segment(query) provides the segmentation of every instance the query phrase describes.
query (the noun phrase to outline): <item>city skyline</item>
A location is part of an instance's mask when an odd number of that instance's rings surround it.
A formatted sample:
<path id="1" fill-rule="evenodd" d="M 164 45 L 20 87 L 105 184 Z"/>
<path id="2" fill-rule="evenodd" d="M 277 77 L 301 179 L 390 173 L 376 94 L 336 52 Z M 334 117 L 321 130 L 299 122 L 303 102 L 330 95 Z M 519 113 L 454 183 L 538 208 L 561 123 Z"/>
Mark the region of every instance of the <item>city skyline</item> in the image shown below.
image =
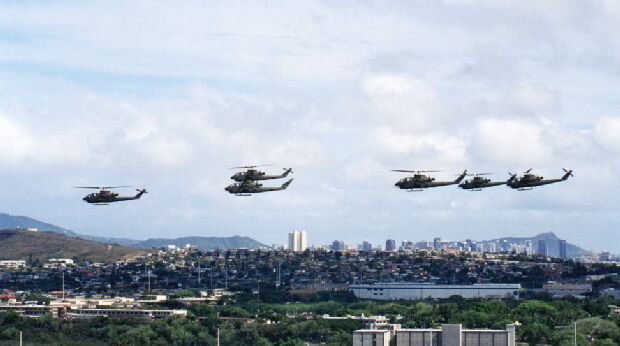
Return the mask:
<path id="1" fill-rule="evenodd" d="M 268 244 L 281 242 L 282 235 L 296 229 L 307 229 L 314 242 L 326 244 L 337 238 L 367 240 L 455 238 L 488 239 L 509 235 L 526 236 L 548 231 L 585 248 L 620 252 L 618 183 L 620 119 L 617 109 L 620 56 L 620 7 L 611 3 L 458 4 L 449 1 L 444 3 L 268 3 L 221 4 L 200 2 L 171 5 L 165 2 L 92 4 L 23 2 L 0 4 L 0 91 L 0 187 L 3 191 L 0 212 L 37 218 L 84 234 L 130 238 L 246 235 Z M 492 180 L 507 180 L 507 172 L 520 173 L 530 168 L 549 179 L 562 176 L 562 168 L 573 169 L 575 177 L 565 182 L 518 193 L 502 186 L 471 194 L 453 186 L 412 193 L 397 190 L 393 184 L 402 177 L 389 169 L 438 169 L 437 180 L 452 180 L 465 169 L 496 173 Z M 273 171 L 292 166 L 296 180 L 287 191 L 239 199 L 224 192 L 234 165 L 274 163 Z M 84 204 L 78 185 L 132 185 L 150 190 L 140 201 L 97 208 Z"/>

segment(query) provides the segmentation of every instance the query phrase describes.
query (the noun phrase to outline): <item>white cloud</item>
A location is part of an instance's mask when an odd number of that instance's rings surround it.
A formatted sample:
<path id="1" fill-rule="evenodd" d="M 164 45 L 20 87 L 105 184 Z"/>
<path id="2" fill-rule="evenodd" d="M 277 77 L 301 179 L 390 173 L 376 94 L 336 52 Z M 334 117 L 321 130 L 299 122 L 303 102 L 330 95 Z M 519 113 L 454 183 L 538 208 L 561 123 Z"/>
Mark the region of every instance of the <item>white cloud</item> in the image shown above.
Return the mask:
<path id="1" fill-rule="evenodd" d="M 620 167 L 617 117 L 606 116 L 617 109 L 620 35 L 617 5 L 576 2 L 521 4 L 477 2 L 389 3 L 214 3 L 192 2 L 181 4 L 143 2 L 4 4 L 0 5 L 0 164 L 0 186 L 7 196 L 39 196 L 0 202 L 0 210 L 30 214 L 34 210 L 47 220 L 92 233 L 136 231 L 132 236 L 168 235 L 175 230 L 254 234 L 266 243 L 280 240 L 291 227 L 307 228 L 317 243 L 326 242 L 339 230 L 341 234 L 420 239 L 435 232 L 445 237 L 479 238 L 533 230 L 539 224 L 524 221 L 533 209 L 542 224 L 565 236 L 583 231 L 569 221 L 577 208 L 612 208 L 616 206 L 614 173 Z M 500 171 L 533 168 L 551 177 L 563 167 L 575 168 L 575 179 L 525 195 L 498 188 L 473 195 L 450 188 L 406 195 L 392 188 L 395 178 L 387 169 L 408 167 L 445 169 L 439 180 L 463 169 Z M 253 163 L 272 163 L 295 168 L 295 181 L 287 193 L 269 194 L 239 201 L 222 191 L 231 173 L 226 167 Z M 86 207 L 65 220 L 67 206 L 76 209 L 80 198 L 68 187 L 80 182 L 127 182 L 145 184 L 152 191 L 143 201 L 112 209 L 117 218 L 107 218 Z M 601 228 L 598 239 L 606 239 L 615 222 L 611 216 L 583 216 Z M 411 235 L 411 219 L 416 219 L 415 236 Z M 497 230 L 498 223 L 515 228 Z"/>
<path id="2" fill-rule="evenodd" d="M 538 121 L 518 120 L 494 119 L 490 118 L 479 121 L 473 134 L 474 150 L 481 160 L 493 162 L 494 164 L 504 166 L 517 166 L 521 167 L 539 165 L 550 159 L 551 150 L 545 143 L 542 137 L 542 126 Z"/>
<path id="3" fill-rule="evenodd" d="M 0 142 L 0 162 L 7 164 L 23 164 L 27 162 L 27 158 L 33 154 L 34 144 L 30 134 L 27 131 L 14 121 L 0 112 L 0 138 L 2 139 Z"/>
<path id="4" fill-rule="evenodd" d="M 598 144 L 600 144 L 604 149 L 609 150 L 615 153 L 620 153 L 620 117 L 603 116 L 595 121 L 593 132 L 594 138 Z"/>

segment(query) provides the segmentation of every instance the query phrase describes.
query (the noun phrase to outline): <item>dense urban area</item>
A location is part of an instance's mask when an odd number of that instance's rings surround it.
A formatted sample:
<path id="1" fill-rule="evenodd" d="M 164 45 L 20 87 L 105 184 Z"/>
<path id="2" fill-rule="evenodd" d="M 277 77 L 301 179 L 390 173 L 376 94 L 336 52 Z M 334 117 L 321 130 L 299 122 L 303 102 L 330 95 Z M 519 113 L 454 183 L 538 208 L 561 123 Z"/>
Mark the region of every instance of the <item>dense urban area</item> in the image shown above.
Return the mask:
<path id="1" fill-rule="evenodd" d="M 387 344 L 408 337 L 412 346 L 416 337 L 430 331 L 435 344 L 445 343 L 450 329 L 456 326 L 463 338 L 483 339 L 487 329 L 497 338 L 530 344 L 573 344 L 612 345 L 620 343 L 620 281 L 616 263 L 558 258 L 542 254 L 508 251 L 482 252 L 444 247 L 381 249 L 308 249 L 303 235 L 291 233 L 288 249 L 240 249 L 203 251 L 190 244 L 182 247 L 167 246 L 113 262 L 93 262 L 77 258 L 21 259 L 0 261 L 0 344 L 14 344 L 21 337 L 26 344 L 201 345 L 288 345 L 321 344 L 330 345 L 363 344 L 365 335 L 372 335 L 372 345 L 379 344 L 378 337 Z M 492 344 L 505 344 L 496 340 Z"/>

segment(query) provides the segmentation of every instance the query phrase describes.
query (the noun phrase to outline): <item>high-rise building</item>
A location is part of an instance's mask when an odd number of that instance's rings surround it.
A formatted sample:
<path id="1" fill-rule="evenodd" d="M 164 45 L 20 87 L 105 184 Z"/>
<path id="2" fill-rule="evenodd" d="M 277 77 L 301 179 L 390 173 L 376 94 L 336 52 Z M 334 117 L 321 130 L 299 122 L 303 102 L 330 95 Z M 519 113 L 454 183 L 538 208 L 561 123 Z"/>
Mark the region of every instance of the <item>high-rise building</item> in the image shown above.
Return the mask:
<path id="1" fill-rule="evenodd" d="M 342 251 L 346 250 L 346 247 L 344 241 L 340 240 L 334 240 L 332 244 L 332 250 L 335 251 Z"/>
<path id="2" fill-rule="evenodd" d="M 414 248 L 414 242 L 412 241 L 406 240 L 401 243 L 402 250 L 413 250 Z"/>
<path id="3" fill-rule="evenodd" d="M 497 251 L 496 243 L 489 243 L 488 246 L 487 251 L 490 253 L 496 253 Z"/>
<path id="4" fill-rule="evenodd" d="M 566 246 L 566 240 L 559 239 L 561 240 L 557 241 L 559 242 L 559 258 L 563 259 L 567 259 Z"/>
<path id="5" fill-rule="evenodd" d="M 288 234 L 289 238 L 289 244 L 288 248 L 289 250 L 301 252 L 306 250 L 308 246 L 307 245 L 307 235 L 306 231 L 293 231 Z"/>
<path id="6" fill-rule="evenodd" d="M 435 237 L 433 241 L 433 246 L 435 250 L 438 250 L 442 248 L 442 244 L 441 239 L 440 237 Z"/>
<path id="7" fill-rule="evenodd" d="M 547 247 L 544 239 L 540 239 L 538 242 L 538 251 L 537 253 L 544 256 L 547 256 Z"/>
<path id="8" fill-rule="evenodd" d="M 359 245 L 359 250 L 364 251 L 368 251 L 366 252 L 372 251 L 372 244 L 369 242 L 365 240 L 364 240 L 360 246 Z"/>
<path id="9" fill-rule="evenodd" d="M 530 256 L 534 254 L 534 250 L 532 241 L 531 240 L 527 240 L 525 243 L 525 251 L 526 255 Z"/>
<path id="10" fill-rule="evenodd" d="M 385 245 L 385 250 L 388 251 L 395 251 L 396 249 L 396 244 L 394 239 L 387 239 Z"/>

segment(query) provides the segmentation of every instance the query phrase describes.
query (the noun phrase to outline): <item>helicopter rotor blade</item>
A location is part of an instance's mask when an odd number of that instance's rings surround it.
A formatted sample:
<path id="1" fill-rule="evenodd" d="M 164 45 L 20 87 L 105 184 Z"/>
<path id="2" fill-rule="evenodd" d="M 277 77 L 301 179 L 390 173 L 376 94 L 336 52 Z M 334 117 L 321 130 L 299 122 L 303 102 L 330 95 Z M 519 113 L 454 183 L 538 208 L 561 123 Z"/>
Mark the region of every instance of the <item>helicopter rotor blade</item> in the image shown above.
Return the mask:
<path id="1" fill-rule="evenodd" d="M 262 165 L 253 165 L 241 166 L 228 168 L 231 169 L 250 169 L 259 167 L 272 166 L 274 165 L 272 164 L 266 164 Z"/>
<path id="2" fill-rule="evenodd" d="M 102 186 L 98 187 L 92 186 L 77 186 L 75 188 L 95 189 L 105 190 L 108 189 L 120 188 L 124 188 L 133 187 L 131 186 Z"/>
<path id="3" fill-rule="evenodd" d="M 395 170 L 391 170 L 391 171 L 398 172 L 415 173 L 426 173 L 439 172 L 443 172 L 440 170 L 410 170 L 399 169 Z"/>

